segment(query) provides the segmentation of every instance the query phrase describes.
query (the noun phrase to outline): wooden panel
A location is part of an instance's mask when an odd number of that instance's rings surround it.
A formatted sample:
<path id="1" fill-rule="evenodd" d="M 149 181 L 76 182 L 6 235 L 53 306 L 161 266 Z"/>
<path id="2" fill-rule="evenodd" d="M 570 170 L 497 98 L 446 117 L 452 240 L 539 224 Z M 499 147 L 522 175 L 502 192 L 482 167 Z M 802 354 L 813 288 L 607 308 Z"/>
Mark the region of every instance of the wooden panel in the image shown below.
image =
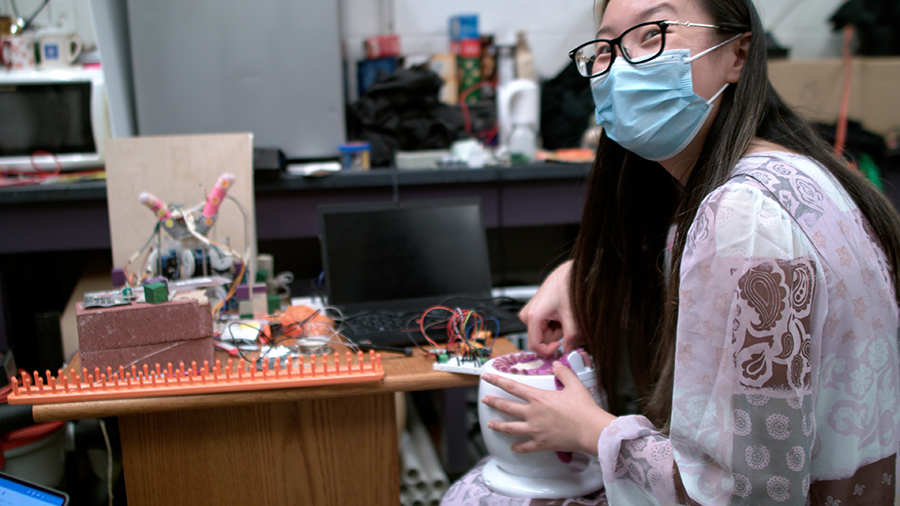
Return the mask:
<path id="1" fill-rule="evenodd" d="M 252 170 L 252 133 L 240 134 L 193 135 L 164 137 L 140 137 L 109 140 L 106 145 L 107 196 L 114 267 L 123 267 L 131 255 L 142 247 L 150 237 L 157 220 L 154 214 L 137 201 L 142 192 L 151 193 L 167 204 L 178 204 L 191 208 L 204 203 L 208 192 L 212 189 L 220 175 L 227 172 L 234 174 L 235 181 L 228 194 L 240 202 L 247 212 L 247 237 L 243 215 L 233 201 L 226 201 L 221 206 L 216 224 L 209 234 L 210 239 L 229 246 L 243 256 L 248 244 L 252 247 L 254 259 L 256 243 L 255 226 L 256 222 Z M 163 243 L 169 239 L 163 232 Z M 137 261 L 138 267 L 142 264 L 143 257 Z"/>
<path id="2" fill-rule="evenodd" d="M 133 506 L 177 503 L 194 505 L 253 504 L 282 505 L 310 504 L 321 505 L 369 505 L 396 504 L 399 499 L 399 468 L 393 394 L 381 394 L 354 398 L 312 400 L 199 410 L 177 413 L 158 413 L 120 417 L 120 428 L 128 503 Z"/>

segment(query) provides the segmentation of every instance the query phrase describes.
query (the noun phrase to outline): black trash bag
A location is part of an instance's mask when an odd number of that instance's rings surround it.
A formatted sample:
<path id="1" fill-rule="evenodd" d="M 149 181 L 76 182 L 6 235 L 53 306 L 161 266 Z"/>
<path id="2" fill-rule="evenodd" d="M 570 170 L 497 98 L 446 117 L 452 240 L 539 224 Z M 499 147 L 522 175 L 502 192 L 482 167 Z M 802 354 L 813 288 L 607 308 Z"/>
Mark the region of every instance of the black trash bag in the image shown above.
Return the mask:
<path id="1" fill-rule="evenodd" d="M 900 3 L 896 0 L 847 0 L 835 13 L 830 20 L 836 30 L 841 30 L 848 25 L 855 26 L 859 42 L 858 55 L 869 56 L 900 55 L 900 32 L 897 28 L 900 21 Z"/>
<path id="2" fill-rule="evenodd" d="M 438 101 L 438 93 L 443 82 L 435 73 L 423 68 L 400 69 L 392 74 L 381 74 L 361 98 L 348 108 L 348 123 L 350 139 L 371 142 L 371 163 L 373 167 L 391 166 L 396 150 L 442 149 L 447 148 L 464 134 L 464 119 L 459 108 L 446 105 Z"/>
<path id="3" fill-rule="evenodd" d="M 574 62 L 571 62 L 560 74 L 543 84 L 541 92 L 541 135 L 544 148 L 550 150 L 580 146 L 582 136 L 594 115 L 595 108 L 589 80 L 579 74 Z"/>
<path id="4" fill-rule="evenodd" d="M 847 129 L 844 155 L 850 160 L 858 162 L 862 153 L 867 155 L 879 166 L 886 160 L 886 144 L 883 137 L 864 128 L 860 122 L 850 120 L 847 124 Z M 836 136 L 836 125 L 832 123 L 814 123 L 815 128 L 828 144 L 834 145 Z"/>

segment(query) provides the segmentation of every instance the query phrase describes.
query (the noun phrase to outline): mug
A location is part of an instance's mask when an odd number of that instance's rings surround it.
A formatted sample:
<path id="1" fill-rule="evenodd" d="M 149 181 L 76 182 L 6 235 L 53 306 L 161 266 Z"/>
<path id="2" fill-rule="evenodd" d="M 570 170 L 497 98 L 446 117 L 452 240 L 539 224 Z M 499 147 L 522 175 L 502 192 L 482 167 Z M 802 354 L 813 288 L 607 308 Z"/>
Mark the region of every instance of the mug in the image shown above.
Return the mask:
<path id="1" fill-rule="evenodd" d="M 0 36 L 6 36 L 14 34 L 17 29 L 18 31 L 18 25 L 16 24 L 14 19 L 8 16 L 0 16 Z"/>
<path id="2" fill-rule="evenodd" d="M 81 39 L 77 34 L 71 33 L 48 33 L 41 36 L 39 41 L 40 63 L 42 68 L 60 68 L 69 67 L 82 51 L 83 44 Z"/>
<path id="3" fill-rule="evenodd" d="M 34 68 L 35 64 L 34 43 L 34 38 L 29 35 L 18 35 L 14 36 L 7 36 L 0 38 L 0 62 L 4 67 L 15 70 L 30 69 Z"/>

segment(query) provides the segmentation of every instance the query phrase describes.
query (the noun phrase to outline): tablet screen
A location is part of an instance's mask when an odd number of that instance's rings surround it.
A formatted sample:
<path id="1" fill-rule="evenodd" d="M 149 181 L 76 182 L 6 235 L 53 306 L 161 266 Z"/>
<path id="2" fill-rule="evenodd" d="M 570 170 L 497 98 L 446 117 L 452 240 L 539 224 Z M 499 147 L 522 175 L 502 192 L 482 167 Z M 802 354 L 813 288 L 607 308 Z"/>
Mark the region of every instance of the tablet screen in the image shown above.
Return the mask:
<path id="1" fill-rule="evenodd" d="M 4 474 L 0 473 L 0 506 L 62 506 L 68 504 L 68 497 L 64 493 L 30 483 L 26 481 Z"/>

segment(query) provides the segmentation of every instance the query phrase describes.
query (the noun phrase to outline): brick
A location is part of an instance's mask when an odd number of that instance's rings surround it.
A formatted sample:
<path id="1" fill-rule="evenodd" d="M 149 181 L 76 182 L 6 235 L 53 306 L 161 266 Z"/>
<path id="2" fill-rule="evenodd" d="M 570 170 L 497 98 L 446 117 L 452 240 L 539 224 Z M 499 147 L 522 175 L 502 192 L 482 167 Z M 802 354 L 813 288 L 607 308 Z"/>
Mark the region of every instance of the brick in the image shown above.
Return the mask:
<path id="1" fill-rule="evenodd" d="M 177 342 L 155 344 L 97 351 L 81 351 L 81 363 L 92 374 L 95 367 L 100 368 L 104 375 L 107 367 L 112 367 L 115 372 L 120 365 L 129 368 L 133 364 L 140 368 L 145 364 L 153 368 L 158 362 L 164 369 L 167 363 L 172 363 L 176 369 L 180 362 L 184 362 L 186 367 L 190 367 L 191 361 L 196 361 L 199 370 L 205 360 L 213 365 L 214 347 L 212 336 L 204 338 Z"/>
<path id="2" fill-rule="evenodd" d="M 130 305 L 105 308 L 84 308 L 80 301 L 76 306 L 76 320 L 80 347 L 81 353 L 191 340 L 213 336 L 212 317 L 209 304 L 202 304 L 196 300 L 182 299 L 159 304 L 135 303 Z"/>

